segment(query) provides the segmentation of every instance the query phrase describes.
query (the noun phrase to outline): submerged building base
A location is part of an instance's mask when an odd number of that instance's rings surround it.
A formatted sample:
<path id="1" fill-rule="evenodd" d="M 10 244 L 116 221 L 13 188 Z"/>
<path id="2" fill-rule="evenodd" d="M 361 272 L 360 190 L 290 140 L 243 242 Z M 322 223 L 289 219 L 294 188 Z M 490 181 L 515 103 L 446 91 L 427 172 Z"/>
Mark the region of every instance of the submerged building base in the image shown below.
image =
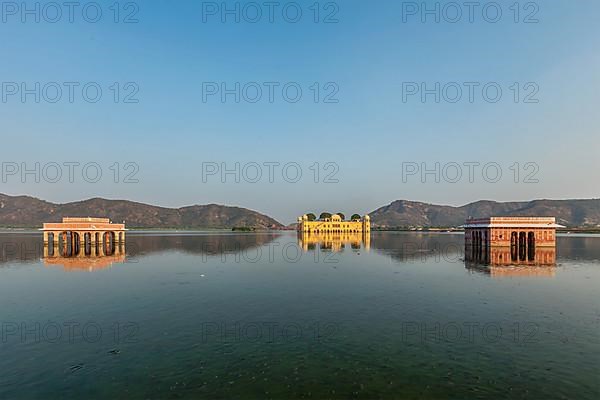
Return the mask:
<path id="1" fill-rule="evenodd" d="M 556 265 L 556 229 L 563 226 L 556 224 L 555 217 L 490 217 L 478 219 L 469 219 L 463 226 L 465 230 L 465 261 L 468 262 L 489 265 Z"/>

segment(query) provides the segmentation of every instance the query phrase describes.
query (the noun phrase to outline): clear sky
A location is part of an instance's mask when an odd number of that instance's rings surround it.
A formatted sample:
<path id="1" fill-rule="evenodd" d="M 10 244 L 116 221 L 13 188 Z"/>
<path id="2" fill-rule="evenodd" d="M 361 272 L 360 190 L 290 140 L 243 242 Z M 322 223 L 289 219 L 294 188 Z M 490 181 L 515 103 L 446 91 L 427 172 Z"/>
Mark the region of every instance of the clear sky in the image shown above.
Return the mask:
<path id="1" fill-rule="evenodd" d="M 593 0 L 554 0 L 479 2 L 470 8 L 462 2 L 337 1 L 264 2 L 145 1 L 116 3 L 112 1 L 80 2 L 70 9 L 61 2 L 2 2 L 0 33 L 2 97 L 0 102 L 2 179 L 0 193 L 25 194 L 60 203 L 94 197 L 125 199 L 172 207 L 213 203 L 247 207 L 267 214 L 287 224 L 304 212 L 336 211 L 366 213 L 399 198 L 457 206 L 483 198 L 501 201 L 543 198 L 598 198 L 600 79 L 600 2 Z M 233 171 L 239 165 L 239 184 L 234 173 L 221 177 L 222 166 Z M 22 175 L 24 167 L 33 171 L 40 162 L 40 172 Z M 439 183 L 434 171 L 421 177 L 422 168 L 439 171 Z M 256 164 L 261 166 L 262 178 L 256 179 Z M 61 178 L 56 178 L 56 163 L 61 167 Z M 70 183 L 68 162 L 75 172 Z M 82 165 L 92 165 L 82 177 Z M 98 165 L 103 177 L 94 179 Z M 294 103 L 298 87 L 303 96 Z M 298 166 L 303 176 L 296 180 Z M 503 177 L 495 178 L 499 167 Z"/>

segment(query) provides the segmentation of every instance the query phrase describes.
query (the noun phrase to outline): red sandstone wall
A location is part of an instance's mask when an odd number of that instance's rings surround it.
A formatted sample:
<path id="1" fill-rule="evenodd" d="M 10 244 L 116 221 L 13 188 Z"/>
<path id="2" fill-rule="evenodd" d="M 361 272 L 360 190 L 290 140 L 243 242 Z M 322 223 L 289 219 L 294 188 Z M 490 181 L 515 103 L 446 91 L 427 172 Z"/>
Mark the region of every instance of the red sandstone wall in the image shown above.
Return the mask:
<path id="1" fill-rule="evenodd" d="M 507 228 L 483 228 L 471 229 L 467 228 L 465 231 L 465 245 L 471 245 L 471 232 L 477 231 L 482 232 L 485 238 L 485 233 L 487 233 L 488 239 L 488 245 L 493 246 L 511 246 L 511 235 L 514 231 L 518 234 L 522 232 L 526 233 L 533 232 L 535 233 L 535 242 L 536 246 L 546 247 L 555 246 L 556 244 L 556 228 L 529 228 L 525 229 Z"/>

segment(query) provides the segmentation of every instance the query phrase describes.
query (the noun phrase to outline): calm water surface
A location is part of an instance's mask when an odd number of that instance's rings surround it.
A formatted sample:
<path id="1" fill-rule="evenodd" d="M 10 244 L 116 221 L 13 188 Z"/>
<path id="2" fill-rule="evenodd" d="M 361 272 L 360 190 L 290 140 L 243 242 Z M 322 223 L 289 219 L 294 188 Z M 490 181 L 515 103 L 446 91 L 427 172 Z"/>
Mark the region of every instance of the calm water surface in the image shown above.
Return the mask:
<path id="1" fill-rule="evenodd" d="M 600 236 L 567 236 L 558 238 L 556 266 L 484 266 L 464 261 L 463 236 L 450 234 L 374 233 L 369 243 L 305 243 L 292 234 L 172 233 L 128 233 L 125 255 L 102 259 L 46 259 L 39 233 L 0 233 L 0 321 L 3 325 L 0 346 L 0 398 L 240 398 L 290 398 L 523 399 L 600 399 Z"/>

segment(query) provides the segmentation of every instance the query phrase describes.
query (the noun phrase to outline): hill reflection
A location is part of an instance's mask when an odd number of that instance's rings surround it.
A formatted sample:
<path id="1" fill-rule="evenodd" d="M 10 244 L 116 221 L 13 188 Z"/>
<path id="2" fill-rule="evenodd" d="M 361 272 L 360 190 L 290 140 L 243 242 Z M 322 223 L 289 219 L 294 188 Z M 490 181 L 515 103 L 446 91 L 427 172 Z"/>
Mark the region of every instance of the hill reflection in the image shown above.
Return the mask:
<path id="1" fill-rule="evenodd" d="M 444 260 L 448 262 L 460 262 L 463 258 L 464 252 L 463 235 L 457 234 L 435 234 L 408 232 L 374 232 L 372 235 L 372 247 L 380 254 L 386 255 L 399 262 L 420 261 L 425 261 L 432 258 L 439 261 Z"/>
<path id="2" fill-rule="evenodd" d="M 218 233 L 203 234 L 179 233 L 129 233 L 125 246 L 102 247 L 80 248 L 76 255 L 71 247 L 64 249 L 59 246 L 50 247 L 44 246 L 41 234 L 37 233 L 0 233 L 0 267 L 4 264 L 25 264 L 36 263 L 42 260 L 46 266 L 61 266 L 67 270 L 96 270 L 110 267 L 114 264 L 123 263 L 130 261 L 135 262 L 135 258 L 149 256 L 155 253 L 178 251 L 191 254 L 211 256 L 223 254 L 234 254 L 259 247 L 271 242 L 280 235 L 276 233 L 254 234 L 240 234 Z"/>
<path id="3" fill-rule="evenodd" d="M 580 262 L 598 262 L 600 258 L 600 236 L 559 236 L 556 249 L 537 248 L 532 260 L 529 254 L 511 254 L 510 249 L 494 249 L 487 252 L 473 254 L 465 251 L 462 234 L 442 234 L 390 232 L 373 232 L 370 237 L 360 234 L 315 235 L 299 234 L 293 239 L 301 251 L 314 251 L 335 252 L 369 250 L 401 263 L 426 262 L 461 264 L 474 271 L 496 276 L 515 274 L 547 275 L 552 271 L 535 269 L 544 266 L 553 266 L 562 261 L 573 260 Z M 95 270 L 158 253 L 179 252 L 207 257 L 225 254 L 238 254 L 268 245 L 283 235 L 287 235 L 285 241 L 290 240 L 289 233 L 240 233 L 218 232 L 210 233 L 130 232 L 124 247 L 110 252 L 98 251 L 72 257 L 63 257 L 60 252 L 49 253 L 44 246 L 40 232 L 0 233 L 0 266 L 26 264 L 43 262 L 47 265 L 61 265 L 68 270 Z M 521 269 L 509 269 L 503 268 L 520 264 Z"/>
<path id="4" fill-rule="evenodd" d="M 127 238 L 127 253 L 134 257 L 143 256 L 157 252 L 173 251 L 174 250 L 192 254 L 213 256 L 217 255 L 242 252 L 266 245 L 270 243 L 281 235 L 278 233 L 253 233 L 249 234 L 221 233 L 215 233 L 204 234 L 182 233 L 171 233 L 129 234 Z"/>

